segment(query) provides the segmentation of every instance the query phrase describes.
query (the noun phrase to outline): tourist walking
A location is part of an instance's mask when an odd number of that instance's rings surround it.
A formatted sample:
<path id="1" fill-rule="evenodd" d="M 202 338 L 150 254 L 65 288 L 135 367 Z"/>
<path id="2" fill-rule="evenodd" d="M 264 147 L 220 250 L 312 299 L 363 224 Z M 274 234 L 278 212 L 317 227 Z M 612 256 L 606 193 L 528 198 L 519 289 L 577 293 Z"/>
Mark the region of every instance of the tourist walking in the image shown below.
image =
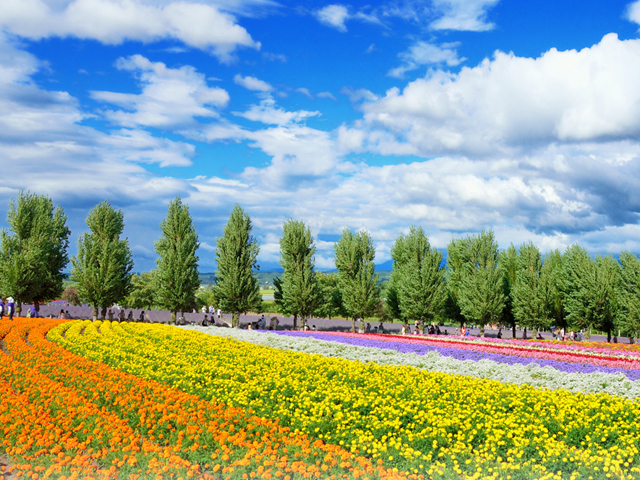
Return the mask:
<path id="1" fill-rule="evenodd" d="M 9 320 L 13 320 L 13 316 L 14 312 L 15 304 L 13 297 L 9 296 L 7 299 L 7 315 L 9 316 Z"/>

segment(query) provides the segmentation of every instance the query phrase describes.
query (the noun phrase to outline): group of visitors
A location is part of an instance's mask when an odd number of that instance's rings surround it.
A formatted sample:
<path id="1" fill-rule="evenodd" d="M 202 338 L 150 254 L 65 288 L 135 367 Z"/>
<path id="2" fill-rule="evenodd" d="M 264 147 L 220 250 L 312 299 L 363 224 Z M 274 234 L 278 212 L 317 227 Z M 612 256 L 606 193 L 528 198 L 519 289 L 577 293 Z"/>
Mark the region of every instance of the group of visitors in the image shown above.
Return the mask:
<path id="1" fill-rule="evenodd" d="M 365 329 L 365 333 L 372 333 L 376 334 L 380 333 L 380 334 L 384 333 L 384 327 L 383 322 L 380 322 L 379 326 L 374 326 L 372 331 L 371 324 L 367 322 Z"/>
<path id="2" fill-rule="evenodd" d="M 0 321 L 6 314 L 9 318 L 9 320 L 13 320 L 13 316 L 15 312 L 15 303 L 14 298 L 10 296 L 5 299 L 0 298 Z"/>
<path id="3" fill-rule="evenodd" d="M 553 332 L 553 336 L 554 340 L 559 341 L 584 341 L 584 333 L 582 329 L 578 332 L 574 332 L 573 330 L 565 331 L 564 327 L 559 329 L 557 327 Z"/>
<path id="4" fill-rule="evenodd" d="M 259 319 L 255 321 L 248 324 L 247 327 L 250 330 L 256 330 L 260 329 L 267 330 L 267 321 L 264 313 Z M 280 323 L 280 320 L 276 317 L 272 317 L 268 323 L 268 330 L 277 330 Z M 305 323 L 305 327 L 309 328 Z"/>

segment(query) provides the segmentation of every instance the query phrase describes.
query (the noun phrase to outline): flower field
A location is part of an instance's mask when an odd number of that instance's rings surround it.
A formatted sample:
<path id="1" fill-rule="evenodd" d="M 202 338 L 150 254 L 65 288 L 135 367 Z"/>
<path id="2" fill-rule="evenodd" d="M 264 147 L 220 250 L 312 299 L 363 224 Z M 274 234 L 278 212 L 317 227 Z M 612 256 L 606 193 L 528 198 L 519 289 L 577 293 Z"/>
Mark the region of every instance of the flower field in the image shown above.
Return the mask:
<path id="1" fill-rule="evenodd" d="M 140 359 L 125 353 L 133 336 L 114 325 L 85 322 L 64 323 L 60 320 L 31 320 L 0 321 L 0 444 L 11 462 L 8 470 L 0 474 L 34 479 L 47 478 L 63 479 L 124 478 L 130 479 L 195 478 L 211 479 L 278 478 L 289 480 L 300 478 L 407 478 L 406 474 L 332 444 L 290 429 L 273 420 L 257 415 L 249 409 L 234 407 L 219 401 L 211 402 L 191 393 L 168 387 L 163 383 L 127 373 Z M 86 347 L 93 341 L 97 347 L 101 339 L 119 336 L 123 342 L 121 351 L 114 351 L 109 363 L 119 364 L 120 369 L 79 356 L 49 340 Z M 180 330 L 159 328 L 158 339 L 166 339 Z M 173 381 L 170 365 L 155 364 Z M 145 368 L 151 368 L 154 363 L 149 358 Z M 167 355 L 153 358 L 167 362 Z"/>
<path id="2" fill-rule="evenodd" d="M 636 348 L 612 349 L 594 344 L 578 346 L 535 342 L 469 342 L 458 337 L 406 338 L 385 336 L 289 332 L 269 333 L 198 327 L 182 329 L 160 325 L 78 321 L 57 326 L 47 337 L 96 365 L 108 365 L 122 371 L 117 374 L 148 385 L 175 387 L 163 391 L 186 396 L 204 412 L 216 405 L 256 418 L 280 432 L 272 448 L 286 444 L 291 457 L 292 441 L 307 442 L 295 452 L 304 457 L 306 475 L 313 466 L 308 449 L 322 450 L 317 461 L 328 451 L 348 459 L 325 471 L 325 463 L 312 475 L 324 478 L 339 474 L 347 477 L 416 476 L 457 479 L 482 478 L 516 479 L 543 478 L 638 478 L 640 474 L 640 436 Z M 182 424 L 161 430 L 154 422 L 164 417 L 145 417 L 143 439 L 152 434 L 156 444 L 184 453 L 187 439 L 205 453 L 204 457 L 184 455 L 183 459 L 209 473 L 213 467 L 207 455 L 219 449 L 219 436 L 194 439 Z M 242 478 L 241 473 L 256 473 L 257 462 L 239 469 L 238 460 L 253 461 L 244 449 L 221 465 L 233 465 L 232 478 Z M 141 422 L 122 406 L 115 410 L 133 426 Z M 287 464 L 283 473 L 303 478 Z"/>

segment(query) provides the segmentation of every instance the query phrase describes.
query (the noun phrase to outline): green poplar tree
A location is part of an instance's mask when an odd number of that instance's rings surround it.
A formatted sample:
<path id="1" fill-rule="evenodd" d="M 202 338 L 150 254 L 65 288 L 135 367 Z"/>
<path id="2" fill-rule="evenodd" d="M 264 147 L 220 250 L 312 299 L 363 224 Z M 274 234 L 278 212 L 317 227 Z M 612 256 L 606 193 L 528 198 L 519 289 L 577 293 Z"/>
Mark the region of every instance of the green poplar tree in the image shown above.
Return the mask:
<path id="1" fill-rule="evenodd" d="M 541 330 L 547 328 L 550 324 L 549 293 L 548 284 L 542 274 L 542 257 L 537 247 L 530 242 L 520 246 L 517 262 L 516 278 L 512 292 L 514 317 L 518 324 L 522 325 L 526 328 Z"/>
<path id="2" fill-rule="evenodd" d="M 566 319 L 571 326 L 577 329 L 586 329 L 588 338 L 590 338 L 592 328 L 607 331 L 609 340 L 617 314 L 617 288 L 620 278 L 620 264 L 610 256 L 603 257 L 598 255 L 593 260 L 586 251 L 577 245 L 573 245 L 568 248 L 565 254 L 565 292 L 564 304 L 567 314 Z"/>
<path id="3" fill-rule="evenodd" d="M 345 317 L 349 314 L 345 312 L 342 300 L 342 293 L 340 287 L 338 275 L 332 274 L 327 274 L 320 272 L 316 272 L 316 277 L 318 284 L 320 300 L 313 316 L 324 318 L 332 318 L 336 316 L 341 316 Z"/>
<path id="4" fill-rule="evenodd" d="M 462 327 L 465 322 L 465 318 L 461 311 L 460 296 L 462 285 L 462 281 L 465 275 L 467 269 L 467 265 L 470 261 L 469 257 L 471 237 L 467 237 L 458 239 L 452 239 L 447 248 L 447 268 L 445 276 L 446 284 L 446 297 L 444 307 L 446 317 L 457 323 Z"/>
<path id="5" fill-rule="evenodd" d="M 67 248 L 70 231 L 66 225 L 67 218 L 59 204 L 54 208 L 52 200 L 46 196 L 22 192 L 18 194 L 17 201 L 11 199 L 7 219 L 10 228 L 0 231 L 0 284 L 3 296 L 13 296 L 16 303 L 16 314 L 21 315 L 21 303 L 35 303 L 38 309 L 38 304 L 55 298 L 59 298 L 63 291 L 64 269 L 68 262 Z"/>
<path id="6" fill-rule="evenodd" d="M 155 305 L 155 290 L 156 286 L 155 279 L 156 270 L 152 270 L 149 272 L 144 272 L 139 275 L 132 275 L 131 282 L 132 287 L 129 294 L 123 302 L 126 308 L 151 310 Z"/>
<path id="7" fill-rule="evenodd" d="M 129 293 L 131 289 L 131 271 L 133 267 L 132 256 L 128 240 L 119 238 L 124 228 L 123 214 L 121 210 L 115 210 L 108 201 L 104 201 L 93 208 L 88 214 L 86 223 L 91 232 L 80 235 L 78 242 L 78 249 L 77 256 L 71 258 L 72 268 L 70 278 L 78 283 L 78 291 L 80 298 L 93 305 L 93 320 L 97 319 L 98 309 L 102 309 L 102 318 L 105 318 L 106 310 L 110 306 L 123 300 Z"/>
<path id="8" fill-rule="evenodd" d="M 499 263 L 503 273 L 503 281 L 505 300 L 505 305 L 502 311 L 501 318 L 503 324 L 512 326 L 512 336 L 516 339 L 516 325 L 514 313 L 514 291 L 516 280 L 516 275 L 518 267 L 518 252 L 516 248 L 512 243 L 509 248 L 501 252 Z"/>
<path id="9" fill-rule="evenodd" d="M 485 324 L 500 317 L 505 302 L 503 272 L 499 265 L 499 256 L 498 246 L 492 230 L 470 237 L 467 243 L 468 250 L 466 254 L 467 261 L 462 271 L 459 293 L 459 302 L 462 315 L 469 321 L 479 322 L 480 336 L 484 336 Z"/>
<path id="10" fill-rule="evenodd" d="M 232 327 L 239 327 L 239 315 L 252 310 L 260 311 L 262 302 L 258 279 L 253 272 L 254 268 L 258 269 L 257 258 L 259 251 L 259 245 L 252 235 L 252 223 L 249 216 L 240 206 L 236 204 L 223 231 L 223 236 L 217 239 L 216 252 L 217 267 L 216 274 L 217 280 L 214 289 L 214 294 L 218 301 L 218 306 L 224 310 L 233 313 Z"/>
<path id="11" fill-rule="evenodd" d="M 297 329 L 297 317 L 301 317 L 302 327 L 306 326 L 306 319 L 312 315 L 320 300 L 314 265 L 315 245 L 310 229 L 301 221 L 289 220 L 285 221 L 283 228 L 283 234 L 280 240 L 280 251 L 281 255 L 280 264 L 284 270 L 281 281 L 276 282 L 276 287 L 278 291 L 277 302 L 281 307 L 282 311 L 294 316 L 294 329 Z"/>
<path id="12" fill-rule="evenodd" d="M 432 321 L 441 313 L 446 296 L 444 280 L 445 269 L 442 265 L 442 253 L 431 247 L 427 237 L 421 227 L 411 227 L 408 236 L 400 235 L 392 247 L 391 254 L 393 261 L 393 269 L 390 282 L 394 287 L 398 306 L 402 317 L 405 321 L 418 320 L 421 333 L 424 333 L 424 324 Z"/>
<path id="13" fill-rule="evenodd" d="M 342 299 L 345 310 L 352 319 L 352 332 L 355 332 L 355 321 L 359 316 L 362 328 L 366 317 L 371 315 L 377 308 L 379 303 L 380 289 L 374 263 L 375 251 L 372 240 L 368 233 L 363 231 L 354 233 L 345 228 L 339 241 L 334 245 L 335 265 L 338 270 L 339 280 L 342 292 Z"/>
<path id="14" fill-rule="evenodd" d="M 199 244 L 195 225 L 189 212 L 188 206 L 182 203 L 179 197 L 169 203 L 167 216 L 160 225 L 162 235 L 155 243 L 155 251 L 159 255 L 155 277 L 155 303 L 160 307 L 171 311 L 171 323 L 175 323 L 176 315 L 178 311 L 190 310 L 195 304 L 195 295 L 199 288 L 198 263 L 199 259 L 196 254 Z"/>
<path id="15" fill-rule="evenodd" d="M 622 266 L 620 276 L 621 280 L 618 294 L 621 312 L 619 325 L 623 332 L 628 335 L 633 342 L 637 342 L 640 335 L 640 258 L 637 256 L 627 251 L 623 251 L 620 255 L 620 262 Z"/>

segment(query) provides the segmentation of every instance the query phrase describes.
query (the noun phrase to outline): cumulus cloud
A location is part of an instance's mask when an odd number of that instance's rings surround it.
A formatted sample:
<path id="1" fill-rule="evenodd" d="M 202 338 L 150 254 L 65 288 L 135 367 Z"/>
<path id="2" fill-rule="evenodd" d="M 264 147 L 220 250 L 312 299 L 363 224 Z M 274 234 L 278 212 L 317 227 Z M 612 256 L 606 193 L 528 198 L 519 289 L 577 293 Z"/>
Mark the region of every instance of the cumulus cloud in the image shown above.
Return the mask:
<path id="1" fill-rule="evenodd" d="M 419 41 L 410 46 L 409 50 L 398 55 L 404 64 L 389 71 L 387 75 L 398 78 L 403 78 L 406 72 L 413 70 L 425 65 L 432 65 L 445 64 L 451 67 L 456 66 L 466 60 L 466 58 L 459 58 L 456 48 L 460 43 L 448 43 L 437 45 L 422 41 Z"/>
<path id="2" fill-rule="evenodd" d="M 332 27 L 342 32 L 348 31 L 344 22 L 350 17 L 349 12 L 346 6 L 337 4 L 333 4 L 324 7 L 316 12 L 316 16 L 321 23 L 330 27 Z"/>
<path id="3" fill-rule="evenodd" d="M 213 118 L 218 117 L 217 109 L 225 107 L 230 99 L 228 93 L 222 88 L 208 86 L 204 75 L 197 72 L 192 66 L 185 66 L 175 69 L 169 68 L 163 63 L 150 61 L 139 54 L 126 58 L 121 58 L 115 63 L 118 69 L 132 72 L 142 85 L 142 94 L 130 94 L 102 91 L 92 91 L 91 96 L 96 100 L 118 106 L 122 109 L 105 111 L 106 117 L 114 123 L 126 127 L 182 128 L 196 124 L 195 117 Z"/>
<path id="4" fill-rule="evenodd" d="M 296 92 L 300 93 L 310 99 L 313 100 L 313 98 L 314 98 L 309 89 L 304 87 L 301 87 L 296 89 Z"/>
<path id="5" fill-rule="evenodd" d="M 232 14 L 223 12 L 217 6 L 201 3 L 180 1 L 150 2 L 142 0 L 74 0 L 70 1 L 42 0 L 6 0 L 0 3 L 0 24 L 9 32 L 22 37 L 37 40 L 44 38 L 73 36 L 82 39 L 92 39 L 107 44 L 119 44 L 129 40 L 152 42 L 164 39 L 176 39 L 189 46 L 209 52 L 225 62 L 231 61 L 235 50 L 239 47 L 260 48 L 260 43 L 253 40 L 248 32 L 238 24 Z"/>
<path id="6" fill-rule="evenodd" d="M 640 40 L 620 41 L 615 34 L 608 34 L 597 45 L 581 50 L 558 51 L 554 48 L 537 58 L 526 58 L 500 52 L 473 68 L 465 67 L 457 74 L 434 70 L 425 78 L 410 82 L 402 91 L 393 87 L 380 99 L 366 101 L 362 107 L 365 121 L 372 132 L 372 144 L 381 136 L 387 139 L 390 133 L 398 144 L 412 147 L 420 154 L 426 156 L 451 153 L 470 155 L 484 155 L 497 152 L 508 153 L 515 149 L 527 148 L 552 142 L 604 141 L 637 137 L 640 132 L 640 91 L 636 87 L 640 82 Z"/>
<path id="7" fill-rule="evenodd" d="M 433 0 L 433 5 L 436 10 L 441 16 L 430 24 L 430 27 L 435 30 L 481 31 L 486 31 L 494 28 L 494 24 L 487 21 L 486 17 L 489 9 L 497 4 L 500 0 Z"/>
<path id="8" fill-rule="evenodd" d="M 273 87 L 268 83 L 257 78 L 253 76 L 246 76 L 244 77 L 237 73 L 234 77 L 234 82 L 239 85 L 247 89 L 252 91 L 265 92 L 269 92 L 273 90 Z"/>
<path id="9" fill-rule="evenodd" d="M 631 3 L 627 6 L 626 13 L 626 18 L 630 21 L 640 25 L 640 0 Z"/>
<path id="10" fill-rule="evenodd" d="M 277 107 L 275 102 L 272 98 L 268 98 L 261 101 L 259 105 L 252 105 L 249 110 L 242 112 L 232 112 L 237 116 L 245 118 L 249 120 L 266 124 L 283 125 L 301 122 L 308 118 L 321 115 L 319 111 L 307 111 L 303 110 L 297 111 L 287 111 L 281 108 Z"/>

